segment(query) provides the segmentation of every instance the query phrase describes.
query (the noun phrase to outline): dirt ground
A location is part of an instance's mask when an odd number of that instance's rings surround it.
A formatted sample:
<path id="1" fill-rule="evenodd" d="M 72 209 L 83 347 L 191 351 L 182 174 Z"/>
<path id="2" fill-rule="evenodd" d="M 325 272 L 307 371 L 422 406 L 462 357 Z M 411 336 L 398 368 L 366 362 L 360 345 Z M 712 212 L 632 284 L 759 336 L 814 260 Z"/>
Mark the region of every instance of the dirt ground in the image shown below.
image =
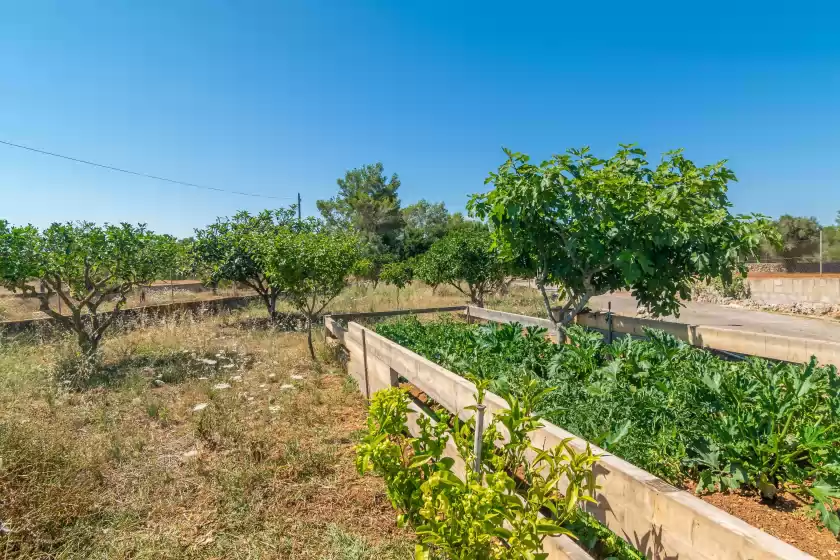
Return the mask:
<path id="1" fill-rule="evenodd" d="M 718 493 L 701 496 L 703 500 L 723 510 L 817 558 L 826 560 L 840 558 L 840 542 L 831 532 L 822 527 L 806 506 L 793 495 L 783 493 L 778 496 L 775 503 L 769 504 L 761 500 L 757 493 Z"/>

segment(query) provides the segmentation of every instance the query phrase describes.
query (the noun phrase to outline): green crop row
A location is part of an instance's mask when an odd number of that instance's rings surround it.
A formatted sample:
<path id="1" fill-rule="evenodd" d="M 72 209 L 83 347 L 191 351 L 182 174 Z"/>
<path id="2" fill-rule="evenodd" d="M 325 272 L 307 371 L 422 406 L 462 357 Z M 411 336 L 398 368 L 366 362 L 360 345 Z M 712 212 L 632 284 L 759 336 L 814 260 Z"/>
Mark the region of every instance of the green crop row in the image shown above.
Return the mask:
<path id="1" fill-rule="evenodd" d="M 781 490 L 798 495 L 836 536 L 840 530 L 840 522 L 833 501 L 840 496 L 840 381 L 834 366 L 818 367 L 814 360 L 804 365 L 767 362 L 760 359 L 728 361 L 655 330 L 647 331 L 646 341 L 626 337 L 605 345 L 601 335 L 573 325 L 567 332 L 571 343 L 557 346 L 546 338 L 546 330 L 518 325 L 470 325 L 447 318 L 426 324 L 412 317 L 377 325 L 377 332 L 459 374 L 473 376 L 490 381 L 490 390 L 500 395 L 518 395 L 534 378 L 551 391 L 537 413 L 547 420 L 678 486 L 693 480 L 699 493 L 752 487 L 770 501 Z"/>

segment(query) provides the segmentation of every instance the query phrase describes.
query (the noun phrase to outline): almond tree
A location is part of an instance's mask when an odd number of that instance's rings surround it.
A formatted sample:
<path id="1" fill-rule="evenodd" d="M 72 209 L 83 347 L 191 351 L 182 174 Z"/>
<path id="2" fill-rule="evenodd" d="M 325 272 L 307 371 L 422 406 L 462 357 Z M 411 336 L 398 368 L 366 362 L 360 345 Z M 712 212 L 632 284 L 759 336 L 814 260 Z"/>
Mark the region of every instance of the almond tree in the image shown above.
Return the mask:
<path id="1" fill-rule="evenodd" d="M 649 167 L 643 150 L 623 144 L 615 155 L 605 160 L 593 156 L 587 148 L 571 151 L 534 166 L 526 155 L 505 150 L 509 159 L 485 180 L 495 187 L 489 193 L 474 195 L 467 206 L 473 215 L 491 222 L 496 243 L 505 256 L 535 277 L 549 315 L 559 328 L 571 322 L 593 296 L 621 289 L 630 289 L 639 302 L 657 315 L 679 314 L 680 298 L 688 298 L 694 278 L 707 279 L 721 277 L 728 282 L 735 271 L 746 272 L 742 256 L 756 253 L 763 238 L 775 238 L 768 221 L 760 215 L 732 215 L 727 194 L 729 182 L 737 180 L 724 161 L 698 168 L 679 151 L 668 152 L 657 167 Z M 564 298 L 556 320 L 545 287 L 556 284 Z"/>
<path id="2" fill-rule="evenodd" d="M 136 287 L 146 285 L 166 274 L 174 267 L 177 250 L 175 239 L 170 236 L 157 235 L 147 230 L 144 225 L 127 224 L 98 226 L 88 222 L 53 224 L 42 232 L 30 225 L 15 227 L 0 219 L 0 286 L 39 300 L 39 310 L 76 335 L 81 353 L 86 359 L 96 356 L 103 335 L 125 305 L 128 294 Z M 109 311 L 100 310 L 106 302 L 113 303 Z M 67 314 L 59 313 L 57 301 L 61 303 Z"/>

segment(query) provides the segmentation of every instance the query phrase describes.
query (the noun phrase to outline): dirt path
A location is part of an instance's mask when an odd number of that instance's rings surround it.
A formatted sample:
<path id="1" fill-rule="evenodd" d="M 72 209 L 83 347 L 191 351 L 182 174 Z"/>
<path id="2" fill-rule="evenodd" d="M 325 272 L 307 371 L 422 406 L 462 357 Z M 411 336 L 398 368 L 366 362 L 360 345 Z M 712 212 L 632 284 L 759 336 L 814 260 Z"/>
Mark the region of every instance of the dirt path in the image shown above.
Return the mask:
<path id="1" fill-rule="evenodd" d="M 708 303 L 685 302 L 685 306 L 678 317 L 669 316 L 663 319 L 691 324 L 723 327 L 752 332 L 756 332 L 803 338 L 840 342 L 840 322 L 828 319 L 806 318 L 738 308 Z M 593 298 L 589 305 L 593 310 L 607 310 L 608 302 L 612 302 L 612 311 L 623 315 L 636 316 L 637 301 L 629 293 L 613 293 Z"/>

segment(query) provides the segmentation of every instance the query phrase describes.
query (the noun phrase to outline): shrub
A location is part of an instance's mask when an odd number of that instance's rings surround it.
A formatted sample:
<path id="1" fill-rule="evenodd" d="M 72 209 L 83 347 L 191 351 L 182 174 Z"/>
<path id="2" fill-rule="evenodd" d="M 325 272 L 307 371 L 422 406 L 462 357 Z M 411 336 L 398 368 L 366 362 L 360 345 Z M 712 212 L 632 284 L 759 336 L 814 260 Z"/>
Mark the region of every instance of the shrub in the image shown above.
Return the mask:
<path id="1" fill-rule="evenodd" d="M 408 397 L 403 389 L 394 388 L 375 393 L 370 408 L 367 433 L 357 449 L 357 464 L 360 474 L 373 470 L 385 479 L 389 499 L 399 512 L 399 523 L 413 525 L 419 541 L 416 557 L 422 559 L 436 553 L 446 558 L 527 559 L 547 558 L 541 547 L 546 535 L 572 534 L 563 524 L 575 517 L 579 500 L 594 501 L 592 495 L 597 487 L 591 468 L 596 458 L 589 450 L 577 453 L 566 440 L 553 449 L 539 452 L 533 462 L 524 461 L 524 452 L 531 448 L 528 433 L 540 426 L 538 420 L 532 415 L 539 393 L 533 392 L 521 399 L 509 398 L 509 409 L 496 415 L 484 434 L 484 452 L 479 470 L 474 470 L 473 440 L 475 427 L 474 418 L 464 423 L 443 413 L 436 422 L 426 417 L 419 418 L 420 436 L 407 436 Z M 463 477 L 456 474 L 455 459 L 444 455 L 448 441 L 454 442 L 464 466 Z M 562 478 L 569 482 L 565 494 L 559 495 L 557 487 Z M 520 474 L 525 484 L 522 496 L 516 493 L 522 488 L 515 477 Z M 540 511 L 551 511 L 553 519 L 544 518 Z M 502 438 L 503 431 L 510 437 Z"/>

